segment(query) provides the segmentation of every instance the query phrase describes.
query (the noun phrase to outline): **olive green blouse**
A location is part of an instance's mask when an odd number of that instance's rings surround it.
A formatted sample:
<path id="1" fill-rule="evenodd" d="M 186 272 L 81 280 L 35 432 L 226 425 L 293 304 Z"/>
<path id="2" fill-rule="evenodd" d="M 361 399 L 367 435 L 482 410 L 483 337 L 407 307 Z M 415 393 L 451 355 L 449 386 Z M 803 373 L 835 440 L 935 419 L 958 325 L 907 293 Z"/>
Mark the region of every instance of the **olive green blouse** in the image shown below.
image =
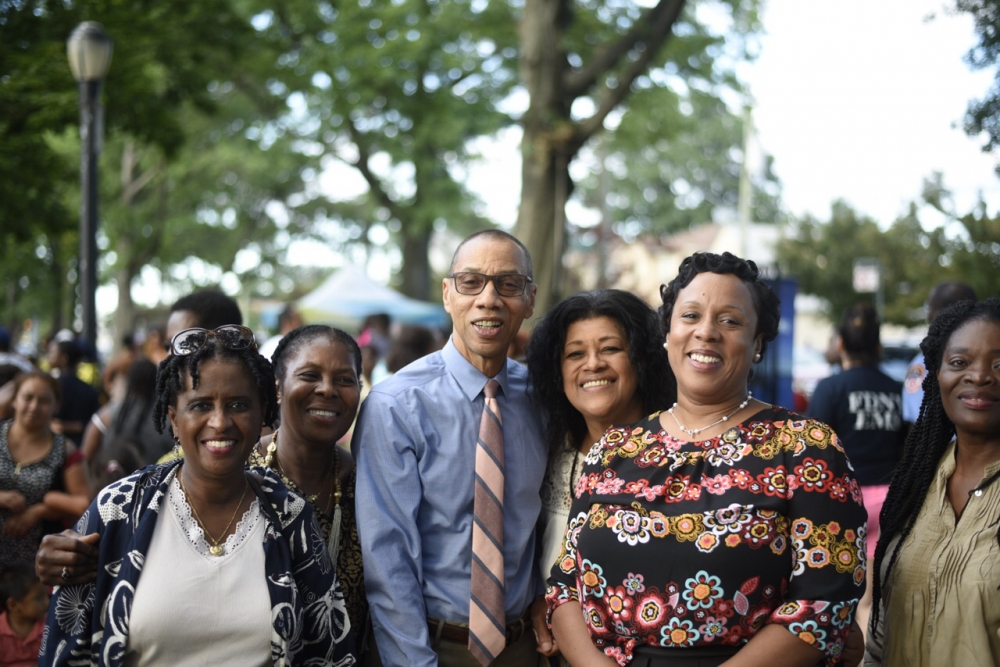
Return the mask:
<path id="1" fill-rule="evenodd" d="M 879 626 L 869 626 L 865 662 L 865 667 L 936 667 L 944 665 L 960 665 L 964 667 L 992 667 L 1000 664 L 1000 549 L 997 535 L 1000 516 L 1000 480 L 973 491 L 958 522 L 947 496 L 947 483 L 955 469 L 955 446 L 953 442 L 943 457 L 915 524 L 903 546 L 890 578 L 883 586 Z M 1000 469 L 1000 461 L 986 467 L 983 481 L 993 478 Z M 883 577 L 891 553 L 898 547 L 898 535 L 890 544 L 883 562 Z"/>

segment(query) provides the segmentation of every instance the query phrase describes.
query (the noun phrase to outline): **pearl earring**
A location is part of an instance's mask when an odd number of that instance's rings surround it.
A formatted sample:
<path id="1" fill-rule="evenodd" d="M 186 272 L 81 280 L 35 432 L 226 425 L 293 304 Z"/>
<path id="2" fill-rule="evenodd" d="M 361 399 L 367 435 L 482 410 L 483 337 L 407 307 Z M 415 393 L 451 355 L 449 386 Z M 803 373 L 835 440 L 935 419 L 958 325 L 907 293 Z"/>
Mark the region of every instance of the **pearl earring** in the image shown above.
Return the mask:
<path id="1" fill-rule="evenodd" d="M 760 362 L 760 361 L 762 357 L 760 353 L 759 352 L 754 355 L 753 360 L 755 363 Z"/>

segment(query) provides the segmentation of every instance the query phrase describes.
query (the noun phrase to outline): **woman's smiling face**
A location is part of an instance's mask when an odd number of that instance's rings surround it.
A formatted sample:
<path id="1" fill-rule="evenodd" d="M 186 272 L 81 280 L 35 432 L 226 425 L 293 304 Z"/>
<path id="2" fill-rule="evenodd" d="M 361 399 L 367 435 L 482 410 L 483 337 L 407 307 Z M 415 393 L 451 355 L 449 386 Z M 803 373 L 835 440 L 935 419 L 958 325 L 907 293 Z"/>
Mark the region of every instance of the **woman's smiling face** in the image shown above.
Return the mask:
<path id="1" fill-rule="evenodd" d="M 702 272 L 695 276 L 688 285 L 679 291 L 673 306 L 667 339 L 669 361 L 677 379 L 679 394 L 703 404 L 721 403 L 745 393 L 753 357 L 760 349 L 761 341 L 756 334 L 758 318 L 749 287 L 736 275 Z"/>
<path id="2" fill-rule="evenodd" d="M 184 373 L 184 390 L 178 393 L 175 404 L 168 409 L 168 415 L 174 434 L 179 440 L 185 456 L 185 469 L 201 479 L 221 479 L 241 473 L 252 448 L 259 438 L 263 423 L 263 411 L 258 387 L 251 371 L 238 360 L 223 358 L 208 358 L 201 362 L 198 369 L 199 382 L 197 387 L 193 387 L 190 374 Z"/>
<path id="3" fill-rule="evenodd" d="M 335 444 L 349 429 L 357 413 L 360 399 L 360 384 L 351 350 L 342 342 L 323 335 L 303 342 L 287 361 L 284 377 L 278 380 L 279 401 L 281 405 L 281 430 L 302 441 L 325 446 Z"/>
<path id="4" fill-rule="evenodd" d="M 612 319 L 604 316 L 574 322 L 568 327 L 562 357 L 563 389 L 571 405 L 579 411 L 587 422 L 600 422 L 602 430 L 613 424 L 633 423 L 642 417 L 642 404 L 639 396 L 637 375 L 629 356 L 628 342 L 620 325 Z"/>
<path id="5" fill-rule="evenodd" d="M 952 333 L 943 351 L 941 362 L 937 375 L 944 410 L 960 435 L 964 433 L 991 436 L 1000 433 L 1000 323 L 979 319 L 965 323 Z"/>

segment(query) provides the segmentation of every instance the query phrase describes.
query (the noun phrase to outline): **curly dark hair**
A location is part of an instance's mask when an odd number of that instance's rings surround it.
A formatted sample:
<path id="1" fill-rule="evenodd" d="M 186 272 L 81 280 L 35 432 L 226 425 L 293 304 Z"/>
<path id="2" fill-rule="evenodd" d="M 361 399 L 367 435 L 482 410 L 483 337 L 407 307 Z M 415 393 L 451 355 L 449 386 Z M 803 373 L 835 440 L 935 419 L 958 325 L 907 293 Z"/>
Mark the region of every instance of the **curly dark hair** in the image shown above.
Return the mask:
<path id="1" fill-rule="evenodd" d="M 677 276 L 666 285 L 662 285 L 660 289 L 662 304 L 658 310 L 664 333 L 669 333 L 672 312 L 678 293 L 690 283 L 700 273 L 732 274 L 747 284 L 758 319 L 757 326 L 754 337 L 763 336 L 759 355 L 763 356 L 767 348 L 767 344 L 777 336 L 780 317 L 780 299 L 770 286 L 765 283 L 757 266 L 752 260 L 745 260 L 727 252 L 720 254 L 705 252 L 698 252 L 684 259 L 679 267 Z"/>
<path id="2" fill-rule="evenodd" d="M 945 412 L 937 377 L 948 342 L 953 334 L 966 323 L 977 320 L 1000 324 L 1000 299 L 992 298 L 981 302 L 963 301 L 943 310 L 931 324 L 927 335 L 920 345 L 925 361 L 926 373 L 922 385 L 924 393 L 918 418 L 907 437 L 903 456 L 896 468 L 880 514 L 880 536 L 875 550 L 873 588 L 873 623 L 878 623 L 883 581 L 889 578 L 903 544 L 909 535 L 918 516 L 942 458 L 956 432 L 954 425 Z M 900 539 L 889 561 L 885 577 L 878 576 L 890 541 L 898 534 Z M 994 478 L 982 484 L 979 488 L 993 482 Z M 996 537 L 1000 545 L 1000 528 Z"/>
<path id="3" fill-rule="evenodd" d="M 569 327 L 575 322 L 604 316 L 618 323 L 627 338 L 629 359 L 637 375 L 637 388 L 645 413 L 652 413 L 671 404 L 676 398 L 676 384 L 663 344 L 664 339 L 655 311 L 637 296 L 622 290 L 608 289 L 579 293 L 558 303 L 534 328 L 527 350 L 526 360 L 535 397 L 547 413 L 546 438 L 552 451 L 565 446 L 576 449 L 588 432 L 584 417 L 568 400 L 564 391 L 562 372 L 562 355 Z"/>
<path id="4" fill-rule="evenodd" d="M 284 380 L 288 361 L 306 343 L 319 338 L 325 338 L 331 341 L 338 341 L 345 345 L 349 352 L 360 384 L 362 380 L 362 358 L 360 349 L 355 339 L 350 335 L 340 329 L 324 325 L 306 325 L 293 330 L 281 338 L 272 355 L 272 362 L 276 379 L 280 382 Z"/>
<path id="5" fill-rule="evenodd" d="M 190 355 L 169 355 L 159 364 L 156 377 L 156 400 L 153 417 L 157 430 L 163 433 L 168 421 L 168 408 L 175 404 L 179 393 L 184 391 L 184 373 L 190 374 L 193 388 L 199 385 L 199 365 L 207 359 L 219 359 L 234 360 L 244 365 L 254 378 L 261 402 L 265 424 L 270 425 L 277 419 L 278 411 L 275 381 L 271 363 L 259 353 L 256 347 L 240 350 L 233 350 L 217 344 L 216 340 L 210 338 L 205 345 Z"/>

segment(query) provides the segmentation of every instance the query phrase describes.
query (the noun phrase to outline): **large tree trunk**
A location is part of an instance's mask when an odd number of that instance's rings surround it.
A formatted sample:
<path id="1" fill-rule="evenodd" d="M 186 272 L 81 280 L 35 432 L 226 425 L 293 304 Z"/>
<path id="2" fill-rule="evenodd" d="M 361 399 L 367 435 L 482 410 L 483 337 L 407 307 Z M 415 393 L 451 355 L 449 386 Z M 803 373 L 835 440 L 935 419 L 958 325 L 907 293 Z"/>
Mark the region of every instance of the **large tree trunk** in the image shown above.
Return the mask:
<path id="1" fill-rule="evenodd" d="M 565 55 L 559 50 L 559 36 L 568 11 L 568 0 L 527 0 L 520 28 L 521 48 L 521 79 L 526 86 L 530 97 L 529 108 L 523 117 L 522 158 L 522 189 L 515 234 L 527 247 L 533 259 L 535 281 L 538 286 L 535 310 L 535 317 L 543 316 L 559 297 L 559 285 L 561 281 L 565 199 L 569 191 L 568 165 L 579 148 L 571 145 L 573 135 L 568 106 L 562 98 L 562 79 L 566 64 Z"/>
<path id="2" fill-rule="evenodd" d="M 532 255 L 538 287 L 535 316 L 542 316 L 561 295 L 562 258 L 565 245 L 565 203 L 573 188 L 568 172 L 568 166 L 588 139 L 601 130 L 608 114 L 626 99 L 636 77 L 646 72 L 684 7 L 685 0 L 661 0 L 645 10 L 643 16 L 614 43 L 604 44 L 591 55 L 590 61 L 572 70 L 561 48 L 562 35 L 573 21 L 571 0 L 526 0 L 520 29 L 521 51 L 521 79 L 528 91 L 530 102 L 522 121 L 522 196 L 515 233 L 527 246 Z M 569 114 L 573 101 L 584 95 L 593 97 L 598 109 L 588 118 L 574 121 Z M 613 71 L 612 84 L 605 77 Z"/>
<path id="3" fill-rule="evenodd" d="M 432 227 L 416 224 L 411 224 L 403 227 L 402 252 L 402 284 L 400 288 L 403 293 L 413 298 L 423 300 L 430 300 L 431 272 L 429 262 L 429 250 Z"/>

